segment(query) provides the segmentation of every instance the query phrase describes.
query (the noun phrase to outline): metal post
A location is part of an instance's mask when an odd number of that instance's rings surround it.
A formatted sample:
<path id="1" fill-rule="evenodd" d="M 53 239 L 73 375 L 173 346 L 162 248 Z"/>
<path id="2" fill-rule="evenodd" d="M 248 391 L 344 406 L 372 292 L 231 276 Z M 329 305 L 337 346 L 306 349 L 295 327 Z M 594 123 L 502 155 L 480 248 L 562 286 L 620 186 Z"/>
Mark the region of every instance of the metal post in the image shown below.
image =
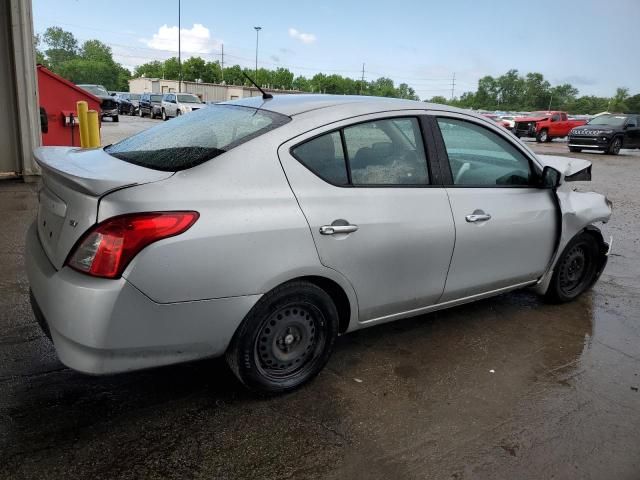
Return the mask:
<path id="1" fill-rule="evenodd" d="M 550 99 L 549 103 L 548 110 L 549 111 L 551 110 L 551 106 L 552 102 L 553 94 L 552 93 Z"/>
<path id="2" fill-rule="evenodd" d="M 255 26 L 254 28 L 256 31 L 256 50 L 255 69 L 255 77 L 254 81 L 258 82 L 257 78 L 258 64 L 258 43 L 259 31 L 263 28 L 259 26 Z"/>
<path id="3" fill-rule="evenodd" d="M 360 87 L 360 95 L 362 95 L 364 84 L 365 67 L 365 63 L 363 63 L 362 68 L 362 75 Z"/>
<path id="4" fill-rule="evenodd" d="M 222 44 L 221 47 L 221 76 L 222 74 L 221 82 L 224 83 L 224 44 Z"/>
<path id="5" fill-rule="evenodd" d="M 181 92 L 182 90 L 181 86 L 182 78 L 181 52 L 181 0 L 178 0 L 178 52 L 179 74 L 179 86 L 178 91 Z"/>

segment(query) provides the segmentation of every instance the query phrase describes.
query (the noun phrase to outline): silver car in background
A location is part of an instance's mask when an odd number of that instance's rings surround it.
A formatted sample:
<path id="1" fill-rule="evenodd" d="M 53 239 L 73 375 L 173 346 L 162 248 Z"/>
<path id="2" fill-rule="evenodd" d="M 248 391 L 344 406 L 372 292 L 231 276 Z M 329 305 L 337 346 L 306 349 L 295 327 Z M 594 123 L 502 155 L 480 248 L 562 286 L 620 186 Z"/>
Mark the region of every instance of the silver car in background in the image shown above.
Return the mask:
<path id="1" fill-rule="evenodd" d="M 363 97 L 311 95 L 286 95 L 268 99 L 257 97 L 217 104 L 143 132 L 103 149 L 45 147 L 34 152 L 43 174 L 37 219 L 28 232 L 26 261 L 35 316 L 52 340 L 63 364 L 90 375 L 121 372 L 222 355 L 243 384 L 259 392 L 282 392 L 294 389 L 318 373 L 329 358 L 337 335 L 373 325 L 422 314 L 529 286 L 556 303 L 570 301 L 591 287 L 605 267 L 609 246 L 593 223 L 608 221 L 612 205 L 602 194 L 574 192 L 566 182 L 590 179 L 591 163 L 574 158 L 538 156 L 495 122 L 462 110 L 419 102 Z"/>
<path id="2" fill-rule="evenodd" d="M 170 118 L 179 116 L 186 113 L 194 112 L 207 106 L 196 95 L 187 93 L 167 93 L 163 95 L 161 105 L 161 115 L 163 120 L 167 120 Z"/>

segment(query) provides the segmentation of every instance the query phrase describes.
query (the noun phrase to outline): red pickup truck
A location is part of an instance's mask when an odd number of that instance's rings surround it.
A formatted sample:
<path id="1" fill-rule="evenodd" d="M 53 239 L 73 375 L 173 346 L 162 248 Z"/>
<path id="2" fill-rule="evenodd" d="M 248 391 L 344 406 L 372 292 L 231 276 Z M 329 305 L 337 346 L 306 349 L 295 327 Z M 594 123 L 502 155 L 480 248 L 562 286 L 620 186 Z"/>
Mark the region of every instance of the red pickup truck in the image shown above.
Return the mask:
<path id="1" fill-rule="evenodd" d="M 532 113 L 525 117 L 516 117 L 513 133 L 518 137 L 535 137 L 538 142 L 549 142 L 554 138 L 566 137 L 573 128 L 585 124 L 586 120 L 569 120 L 566 112 L 556 111 L 538 111 Z"/>

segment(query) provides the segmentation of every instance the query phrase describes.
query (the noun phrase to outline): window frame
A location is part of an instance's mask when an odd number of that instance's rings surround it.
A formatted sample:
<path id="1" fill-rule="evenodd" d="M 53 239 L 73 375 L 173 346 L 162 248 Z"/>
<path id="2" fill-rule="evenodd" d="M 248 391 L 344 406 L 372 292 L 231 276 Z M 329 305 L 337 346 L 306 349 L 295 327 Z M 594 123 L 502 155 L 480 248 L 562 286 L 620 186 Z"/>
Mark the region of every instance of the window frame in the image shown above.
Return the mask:
<path id="1" fill-rule="evenodd" d="M 435 138 L 435 143 L 438 154 L 437 158 L 439 162 L 442 175 L 442 185 L 447 188 L 499 188 L 540 189 L 544 188 L 540 184 L 540 178 L 542 166 L 534 160 L 528 152 L 510 138 L 508 132 L 502 132 L 495 126 L 487 124 L 477 118 L 448 112 L 435 112 L 428 117 L 430 117 L 431 129 Z M 528 161 L 532 176 L 532 183 L 528 185 L 488 185 L 484 184 L 472 185 L 466 185 L 454 184 L 453 180 L 453 176 L 445 143 L 438 122 L 439 118 L 466 122 L 489 131 L 506 141 L 521 154 Z"/>
<path id="2" fill-rule="evenodd" d="M 390 112 L 383 112 L 387 115 L 371 117 L 348 123 L 339 122 L 340 126 L 325 130 L 296 143 L 288 148 L 288 153 L 305 168 L 316 177 L 327 184 L 340 188 L 427 188 L 442 187 L 440 169 L 431 168 L 436 162 L 437 154 L 431 129 L 426 119 L 426 113 L 406 113 L 402 112 L 398 115 L 389 115 Z M 399 120 L 401 119 L 415 119 L 418 123 L 419 131 L 425 157 L 429 183 L 423 184 L 353 184 L 349 159 L 344 130 L 351 127 L 363 124 L 386 120 Z M 294 153 L 295 149 L 304 144 L 324 135 L 328 135 L 339 132 L 343 152 L 348 184 L 344 185 L 334 183 L 322 177 L 312 170 Z"/>

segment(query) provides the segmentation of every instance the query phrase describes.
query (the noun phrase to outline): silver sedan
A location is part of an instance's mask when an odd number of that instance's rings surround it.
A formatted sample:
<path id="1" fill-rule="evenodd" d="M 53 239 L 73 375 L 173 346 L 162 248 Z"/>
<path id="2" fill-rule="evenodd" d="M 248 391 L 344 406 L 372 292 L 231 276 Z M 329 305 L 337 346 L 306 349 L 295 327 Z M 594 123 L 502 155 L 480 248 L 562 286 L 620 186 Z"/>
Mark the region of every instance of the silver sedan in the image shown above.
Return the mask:
<path id="1" fill-rule="evenodd" d="M 605 266 L 610 246 L 593 223 L 608 221 L 612 204 L 601 194 L 573 192 L 567 182 L 590 179 L 591 163 L 576 158 L 538 156 L 495 122 L 462 110 L 418 102 L 362 97 L 311 95 L 286 95 L 268 99 L 258 97 L 219 104 L 158 126 L 107 147 L 95 149 L 45 147 L 34 152 L 43 173 L 38 214 L 27 238 L 27 267 L 35 316 L 52 341 L 63 364 L 90 375 L 121 372 L 223 355 L 243 385 L 260 392 L 283 392 L 296 388 L 317 374 L 329 359 L 336 336 L 372 325 L 439 310 L 529 286 L 555 303 L 572 300 L 592 286 Z"/>

